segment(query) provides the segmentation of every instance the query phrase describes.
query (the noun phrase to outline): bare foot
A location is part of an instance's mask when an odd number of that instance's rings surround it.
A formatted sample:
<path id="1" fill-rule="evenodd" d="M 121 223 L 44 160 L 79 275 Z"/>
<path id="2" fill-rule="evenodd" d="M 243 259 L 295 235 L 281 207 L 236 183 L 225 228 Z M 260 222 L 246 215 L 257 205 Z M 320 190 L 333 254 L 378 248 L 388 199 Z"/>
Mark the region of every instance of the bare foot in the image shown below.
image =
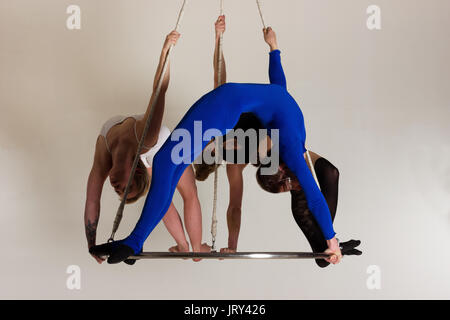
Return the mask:
<path id="1" fill-rule="evenodd" d="M 225 248 L 221 248 L 220 251 L 220 253 L 236 253 L 236 249 Z M 222 258 L 218 259 L 221 260 L 225 260 Z"/>
<path id="2" fill-rule="evenodd" d="M 189 247 L 188 245 L 186 246 L 176 245 L 171 247 L 167 250 L 170 252 L 176 253 L 177 252 L 189 252 Z M 187 258 L 182 259 L 185 260 L 187 260 Z"/>
<path id="3" fill-rule="evenodd" d="M 193 251 L 196 252 L 207 252 L 205 253 L 211 252 L 211 248 L 208 244 L 204 243 L 199 247 L 201 248 L 195 247 L 194 246 Z M 193 259 L 193 261 L 198 262 L 202 260 L 203 259 L 196 258 L 198 259 Z"/>

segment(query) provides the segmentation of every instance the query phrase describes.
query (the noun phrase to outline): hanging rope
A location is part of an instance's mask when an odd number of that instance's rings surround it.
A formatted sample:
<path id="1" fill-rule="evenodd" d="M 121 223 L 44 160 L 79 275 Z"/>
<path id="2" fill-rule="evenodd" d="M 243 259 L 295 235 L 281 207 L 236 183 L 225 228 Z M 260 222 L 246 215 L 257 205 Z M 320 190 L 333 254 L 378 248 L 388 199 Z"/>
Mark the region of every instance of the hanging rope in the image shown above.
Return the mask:
<path id="1" fill-rule="evenodd" d="M 217 209 L 218 175 L 218 166 L 216 166 L 214 173 L 214 184 L 213 205 L 212 218 L 211 229 L 212 243 L 211 250 L 215 252 L 215 245 L 217 233 Z M 217 80 L 219 87 L 222 83 L 222 74 L 223 52 L 223 33 L 221 33 L 219 37 L 219 51 L 217 60 L 218 66 L 218 78 Z M 223 0 L 220 0 L 220 16 L 224 15 L 223 14 Z M 216 156 L 218 153 L 216 151 Z M 216 144 L 216 148 L 218 147 Z"/>
<path id="2" fill-rule="evenodd" d="M 219 45 L 218 64 L 218 83 L 219 87 L 221 85 L 222 77 L 222 71 L 223 53 L 223 49 L 222 51 L 223 45 L 223 33 L 221 33 L 219 39 Z M 223 0 L 220 0 L 220 16 L 224 15 L 223 14 Z"/>
<path id="3" fill-rule="evenodd" d="M 167 70 L 168 62 L 173 46 L 172 44 L 167 53 L 163 66 L 162 71 L 159 77 L 156 90 L 152 101 L 150 107 L 150 113 L 146 121 L 142 136 L 139 142 L 137 150 L 132 167 L 126 188 L 120 205 L 117 211 L 115 219 L 113 225 L 112 232 L 108 242 L 114 241 L 114 237 L 122 219 L 124 209 L 127 197 L 128 196 L 137 166 L 140 159 L 140 154 L 144 145 L 144 142 L 150 126 L 151 119 L 152 119 L 156 103 L 157 103 L 160 93 L 164 76 Z M 175 28 L 175 32 L 179 29 L 184 12 L 185 6 L 188 0 L 184 0 L 178 16 Z"/>
<path id="4" fill-rule="evenodd" d="M 320 185 L 318 181 L 316 173 L 312 162 L 310 154 L 308 149 L 307 148 L 306 153 L 307 159 L 313 176 L 316 183 L 320 190 Z M 266 26 L 264 17 L 260 0 L 256 0 L 257 5 L 260 16 L 263 26 L 264 29 L 266 29 Z"/>
<path id="5" fill-rule="evenodd" d="M 217 198 L 218 178 L 218 167 L 216 167 L 214 174 L 214 186 L 213 205 L 212 220 L 211 227 L 212 245 L 211 247 L 212 251 L 215 251 L 215 245 L 217 233 L 217 221 L 218 223 L 217 216 L 217 212 L 216 214 L 217 208 Z"/>
<path id="6" fill-rule="evenodd" d="M 266 29 L 266 26 L 262 10 L 260 0 L 256 0 L 258 9 L 261 19 L 263 26 L 264 29 Z"/>

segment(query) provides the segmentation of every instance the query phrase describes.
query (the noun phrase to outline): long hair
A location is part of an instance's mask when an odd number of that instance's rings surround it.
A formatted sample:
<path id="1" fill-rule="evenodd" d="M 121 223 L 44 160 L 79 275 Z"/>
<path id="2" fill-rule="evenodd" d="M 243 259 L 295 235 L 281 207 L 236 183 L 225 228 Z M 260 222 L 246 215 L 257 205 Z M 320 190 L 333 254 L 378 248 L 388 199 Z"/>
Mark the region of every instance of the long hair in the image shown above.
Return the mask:
<path id="1" fill-rule="evenodd" d="M 138 166 L 137 168 L 141 170 L 136 170 L 135 174 L 133 179 L 136 185 L 138 191 L 137 192 L 136 196 L 135 196 L 131 198 L 127 198 L 126 203 L 126 204 L 130 204 L 135 202 L 148 192 L 150 185 L 150 178 L 146 168 L 143 163 L 140 161 L 138 162 Z M 121 196 L 120 198 L 121 202 L 123 199 Z"/>

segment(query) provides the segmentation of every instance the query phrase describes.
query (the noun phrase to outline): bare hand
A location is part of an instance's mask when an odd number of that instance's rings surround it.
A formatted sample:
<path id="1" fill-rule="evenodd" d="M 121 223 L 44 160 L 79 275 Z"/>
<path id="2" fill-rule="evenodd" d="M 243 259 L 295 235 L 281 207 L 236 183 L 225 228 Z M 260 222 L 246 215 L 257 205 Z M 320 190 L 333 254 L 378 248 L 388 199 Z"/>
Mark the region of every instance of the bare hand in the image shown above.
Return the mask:
<path id="1" fill-rule="evenodd" d="M 169 34 L 167 35 L 164 43 L 163 50 L 168 50 L 172 45 L 176 45 L 177 42 L 181 35 L 181 34 L 174 30 Z"/>
<path id="2" fill-rule="evenodd" d="M 327 240 L 328 249 L 324 252 L 331 255 L 330 258 L 326 259 L 325 260 L 330 263 L 335 264 L 336 264 L 340 262 L 342 258 L 342 254 L 337 240 L 335 236 L 333 239 Z"/>
<path id="3" fill-rule="evenodd" d="M 225 32 L 226 28 L 225 15 L 220 15 L 215 23 L 215 31 L 216 37 L 218 37 Z"/>
<path id="4" fill-rule="evenodd" d="M 264 39 L 266 43 L 270 46 L 271 50 L 272 51 L 277 49 L 278 48 L 276 36 L 275 32 L 273 31 L 271 27 L 266 27 L 268 28 L 263 29 Z"/>

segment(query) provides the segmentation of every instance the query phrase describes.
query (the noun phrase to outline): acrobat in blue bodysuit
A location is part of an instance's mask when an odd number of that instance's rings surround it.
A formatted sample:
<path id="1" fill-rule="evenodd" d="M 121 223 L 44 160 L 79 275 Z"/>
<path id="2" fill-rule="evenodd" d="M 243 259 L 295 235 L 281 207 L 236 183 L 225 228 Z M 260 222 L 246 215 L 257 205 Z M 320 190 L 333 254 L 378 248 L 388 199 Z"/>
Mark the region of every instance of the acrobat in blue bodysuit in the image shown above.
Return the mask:
<path id="1" fill-rule="evenodd" d="M 279 147 L 281 159 L 296 176 L 306 196 L 308 206 L 318 223 L 326 239 L 332 239 L 335 235 L 333 228 L 330 212 L 324 197 L 317 186 L 304 158 L 306 134 L 302 112 L 296 102 L 286 90 L 286 81 L 282 67 L 279 49 L 270 53 L 269 75 L 271 84 L 252 84 L 230 83 L 224 84 L 203 96 L 191 107 L 175 129 L 185 129 L 191 133 L 192 138 L 190 159 L 192 163 L 203 150 L 194 148 L 193 138 L 194 134 L 194 121 L 201 121 L 203 132 L 209 129 L 219 129 L 224 136 L 228 130 L 235 126 L 241 114 L 247 111 L 255 114 L 266 128 L 279 130 Z M 153 162 L 154 166 L 151 185 L 141 216 L 131 234 L 119 243 L 130 247 L 135 254 L 140 252 L 146 239 L 163 217 L 168 209 L 179 180 L 189 163 L 174 164 L 171 157 L 172 149 L 180 142 L 171 140 L 173 133 L 156 155 Z M 206 146 L 209 141 L 203 141 L 202 149 Z"/>

